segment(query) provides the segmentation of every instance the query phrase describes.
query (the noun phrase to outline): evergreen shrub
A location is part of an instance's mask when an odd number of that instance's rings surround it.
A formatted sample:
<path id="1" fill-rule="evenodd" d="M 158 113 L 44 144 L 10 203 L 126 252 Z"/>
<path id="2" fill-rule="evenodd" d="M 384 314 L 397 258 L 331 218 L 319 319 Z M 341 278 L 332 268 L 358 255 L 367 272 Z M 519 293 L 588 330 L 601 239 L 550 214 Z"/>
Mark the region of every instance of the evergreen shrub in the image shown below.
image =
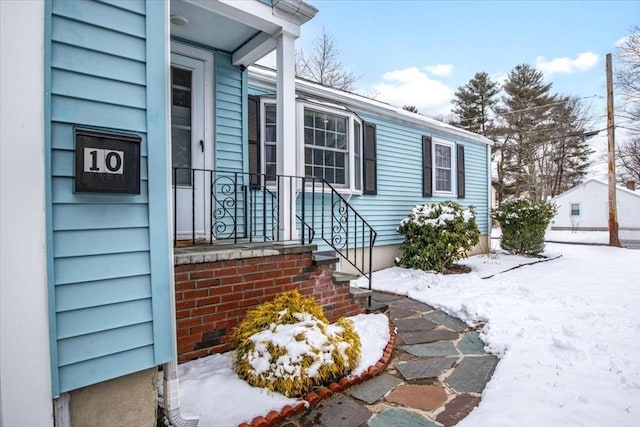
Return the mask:
<path id="1" fill-rule="evenodd" d="M 347 375 L 355 368 L 360 358 L 361 348 L 360 339 L 351 320 L 340 318 L 335 324 L 329 324 L 319 304 L 312 298 L 303 298 L 296 289 L 283 294 L 249 312 L 232 334 L 233 343 L 235 347 L 234 358 L 234 371 L 251 385 L 279 392 L 289 397 L 301 396 L 318 386 L 326 385 Z"/>
<path id="2" fill-rule="evenodd" d="M 536 256 L 542 253 L 544 249 L 544 241 L 545 233 L 549 223 L 556 213 L 556 207 L 553 203 L 541 201 L 531 201 L 527 199 L 519 198 L 503 202 L 498 210 L 493 213 L 493 217 L 499 222 L 502 231 L 501 248 L 515 254 Z"/>
<path id="3" fill-rule="evenodd" d="M 442 272 L 452 267 L 455 262 L 467 256 L 469 252 L 479 241 L 480 232 L 475 221 L 475 214 L 473 208 L 465 208 L 456 202 L 447 201 L 433 204 L 417 205 L 401 223 L 397 231 L 406 238 L 401 245 L 402 257 L 396 260 L 396 264 L 406 267 L 428 271 Z"/>

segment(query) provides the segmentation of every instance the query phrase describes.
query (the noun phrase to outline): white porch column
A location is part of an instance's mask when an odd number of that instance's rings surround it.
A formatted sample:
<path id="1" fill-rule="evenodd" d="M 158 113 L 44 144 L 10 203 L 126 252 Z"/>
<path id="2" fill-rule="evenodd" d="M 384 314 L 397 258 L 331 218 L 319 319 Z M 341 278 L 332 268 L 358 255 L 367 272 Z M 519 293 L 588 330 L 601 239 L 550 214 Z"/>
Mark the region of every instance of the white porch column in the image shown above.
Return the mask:
<path id="1" fill-rule="evenodd" d="M 277 131 L 277 174 L 280 175 L 278 221 L 279 237 L 281 241 L 288 242 L 296 241 L 297 237 L 295 218 L 295 196 L 296 180 L 287 178 L 297 176 L 296 159 L 295 72 L 295 36 L 283 31 L 277 38 L 277 60 L 276 117 Z"/>

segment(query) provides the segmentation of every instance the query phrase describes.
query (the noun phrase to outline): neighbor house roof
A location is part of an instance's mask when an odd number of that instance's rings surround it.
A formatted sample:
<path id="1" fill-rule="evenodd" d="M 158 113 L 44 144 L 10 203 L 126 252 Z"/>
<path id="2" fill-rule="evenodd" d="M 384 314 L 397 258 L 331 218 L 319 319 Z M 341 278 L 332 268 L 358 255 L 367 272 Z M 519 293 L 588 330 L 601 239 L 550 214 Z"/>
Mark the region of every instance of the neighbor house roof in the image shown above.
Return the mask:
<path id="1" fill-rule="evenodd" d="M 567 195 L 582 187 L 586 187 L 592 183 L 606 187 L 608 187 L 608 183 L 602 181 L 594 178 L 591 178 L 584 182 L 554 197 L 553 200 Z M 636 191 L 631 190 L 627 188 L 616 185 L 617 192 L 618 191 L 624 192 L 635 196 L 640 198 L 640 193 Z"/>

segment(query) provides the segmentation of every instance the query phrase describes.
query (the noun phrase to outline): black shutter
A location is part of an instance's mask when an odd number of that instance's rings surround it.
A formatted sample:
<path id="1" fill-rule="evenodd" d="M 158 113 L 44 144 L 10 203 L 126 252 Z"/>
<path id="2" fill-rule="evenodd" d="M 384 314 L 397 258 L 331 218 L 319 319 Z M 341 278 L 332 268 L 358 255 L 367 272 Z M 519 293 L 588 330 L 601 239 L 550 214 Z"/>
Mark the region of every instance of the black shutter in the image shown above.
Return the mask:
<path id="1" fill-rule="evenodd" d="M 252 186 L 259 186 L 261 181 L 259 176 L 260 170 L 260 131 L 259 133 L 260 123 L 259 105 L 260 107 L 259 97 L 253 96 L 248 96 L 248 103 L 248 168 L 250 175 L 250 182 Z"/>
<path id="2" fill-rule="evenodd" d="M 457 145 L 457 152 L 456 156 L 457 160 L 457 198 L 465 198 L 465 167 L 464 150 L 464 146 L 460 145 Z"/>
<path id="3" fill-rule="evenodd" d="M 422 171 L 423 185 L 423 197 L 432 197 L 433 192 L 432 191 L 432 141 L 431 137 L 423 136 L 422 139 L 422 147 L 423 167 Z"/>
<path id="4" fill-rule="evenodd" d="M 376 130 L 376 126 L 373 124 L 364 122 L 363 125 L 364 132 L 363 143 L 363 160 L 364 158 L 363 173 L 364 177 L 363 182 L 363 194 L 376 195 L 377 193 L 377 153 Z"/>

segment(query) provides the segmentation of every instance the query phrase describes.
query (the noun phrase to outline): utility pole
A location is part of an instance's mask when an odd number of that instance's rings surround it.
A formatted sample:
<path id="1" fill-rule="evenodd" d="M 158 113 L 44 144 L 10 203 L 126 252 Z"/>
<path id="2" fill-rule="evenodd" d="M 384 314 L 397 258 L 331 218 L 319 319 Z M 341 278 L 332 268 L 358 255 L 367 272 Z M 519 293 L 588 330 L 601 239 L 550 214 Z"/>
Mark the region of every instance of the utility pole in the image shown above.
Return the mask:
<path id="1" fill-rule="evenodd" d="M 609 230 L 609 246 L 621 247 L 618 234 L 617 207 L 616 196 L 615 173 L 615 137 L 614 116 L 613 93 L 612 64 L 612 56 L 610 53 L 606 55 L 606 76 L 607 98 L 607 123 L 608 145 L 608 194 L 609 216 L 608 226 Z"/>

